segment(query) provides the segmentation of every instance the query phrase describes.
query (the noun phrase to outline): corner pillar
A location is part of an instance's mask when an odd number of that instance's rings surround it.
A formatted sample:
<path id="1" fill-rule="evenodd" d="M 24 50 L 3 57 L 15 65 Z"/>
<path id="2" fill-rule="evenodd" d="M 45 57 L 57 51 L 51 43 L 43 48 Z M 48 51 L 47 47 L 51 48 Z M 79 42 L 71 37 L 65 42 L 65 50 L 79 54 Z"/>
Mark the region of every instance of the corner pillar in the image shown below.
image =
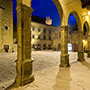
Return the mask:
<path id="1" fill-rule="evenodd" d="M 0 52 L 2 48 L 2 44 L 1 35 L 1 29 L 2 25 L 1 21 L 2 13 L 2 8 L 0 8 Z"/>
<path id="2" fill-rule="evenodd" d="M 87 53 L 87 57 L 90 58 L 90 33 L 88 36 L 87 42 L 88 40 L 88 48 Z"/>
<path id="3" fill-rule="evenodd" d="M 69 61 L 68 47 L 68 26 L 62 26 L 60 27 L 61 33 L 61 60 L 60 67 L 69 67 L 70 66 Z"/>
<path id="4" fill-rule="evenodd" d="M 83 44 L 83 32 L 81 31 L 79 31 L 78 36 L 78 41 L 79 39 L 78 44 L 78 48 L 79 46 L 78 51 L 78 61 L 83 62 L 81 61 L 85 61 L 84 57 Z"/>
<path id="5" fill-rule="evenodd" d="M 17 4 L 17 37 L 18 35 L 17 39 L 18 43 L 17 48 L 18 48 L 17 52 L 18 56 L 17 54 L 18 59 L 16 63 L 17 64 L 16 69 L 17 74 L 15 82 L 16 87 L 22 86 L 26 84 L 30 83 L 34 81 L 34 76 L 32 74 L 32 62 L 33 62 L 31 58 L 31 14 L 33 10 L 32 8 L 25 5 Z"/>

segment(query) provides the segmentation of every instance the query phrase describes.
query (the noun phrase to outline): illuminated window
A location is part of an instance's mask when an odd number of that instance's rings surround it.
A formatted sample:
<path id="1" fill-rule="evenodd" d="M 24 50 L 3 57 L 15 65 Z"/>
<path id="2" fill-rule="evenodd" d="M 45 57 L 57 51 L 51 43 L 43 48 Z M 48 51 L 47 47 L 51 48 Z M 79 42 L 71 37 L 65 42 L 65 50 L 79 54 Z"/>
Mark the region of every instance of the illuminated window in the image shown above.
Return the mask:
<path id="1" fill-rule="evenodd" d="M 38 32 L 40 32 L 40 28 L 38 28 Z"/>
<path id="2" fill-rule="evenodd" d="M 32 31 L 36 30 L 35 29 L 34 25 L 33 27 L 32 25 Z"/>

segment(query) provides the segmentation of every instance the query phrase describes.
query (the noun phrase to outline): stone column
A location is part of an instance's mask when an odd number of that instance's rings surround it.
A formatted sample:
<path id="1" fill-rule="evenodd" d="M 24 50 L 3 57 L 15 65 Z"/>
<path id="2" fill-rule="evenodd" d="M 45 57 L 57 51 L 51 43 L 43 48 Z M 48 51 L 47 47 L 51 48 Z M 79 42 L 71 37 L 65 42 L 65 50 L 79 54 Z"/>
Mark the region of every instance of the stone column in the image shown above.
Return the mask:
<path id="1" fill-rule="evenodd" d="M 88 40 L 88 48 L 87 53 L 87 57 L 90 58 L 90 33 L 88 36 L 87 42 Z"/>
<path id="2" fill-rule="evenodd" d="M 83 44 L 83 32 L 82 31 L 78 31 L 78 61 L 79 61 L 81 62 L 85 60 L 84 57 Z"/>
<path id="3" fill-rule="evenodd" d="M 60 27 L 61 31 L 61 62 L 60 67 L 69 67 L 70 66 L 69 61 L 68 47 L 68 26 L 62 26 Z"/>
<path id="4" fill-rule="evenodd" d="M 33 9 L 31 7 L 27 7 L 26 5 L 17 4 L 17 29 L 18 47 L 17 45 L 18 50 L 17 52 L 18 56 L 17 54 L 18 59 L 16 63 L 17 64 L 16 69 L 17 74 L 15 82 L 15 84 L 18 88 L 18 86 L 22 86 L 33 81 L 34 80 L 34 76 L 32 74 L 32 62 L 33 62 L 31 58 L 31 16 Z"/>
<path id="5" fill-rule="evenodd" d="M 1 49 L 1 45 L 2 47 L 1 42 L 2 44 L 1 35 L 1 29 L 2 25 L 1 22 L 2 12 L 2 8 L 0 8 L 0 51 Z"/>

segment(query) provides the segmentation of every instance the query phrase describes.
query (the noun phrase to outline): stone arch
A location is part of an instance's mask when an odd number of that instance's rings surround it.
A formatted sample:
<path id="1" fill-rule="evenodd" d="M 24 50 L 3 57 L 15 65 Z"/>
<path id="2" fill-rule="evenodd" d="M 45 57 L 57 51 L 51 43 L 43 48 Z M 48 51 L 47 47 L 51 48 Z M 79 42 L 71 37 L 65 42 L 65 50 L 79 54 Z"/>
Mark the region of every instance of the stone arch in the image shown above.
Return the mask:
<path id="1" fill-rule="evenodd" d="M 86 60 L 84 58 L 83 45 L 83 41 L 82 43 L 83 39 L 83 35 L 82 22 L 82 18 L 80 18 L 80 16 L 77 11 L 71 11 L 68 16 L 68 18 L 71 13 L 75 18 L 77 23 L 78 29 L 78 61 L 82 62 L 82 61 Z"/>
<path id="2" fill-rule="evenodd" d="M 83 29 L 82 28 L 81 20 L 78 13 L 75 11 L 71 11 L 68 16 L 68 20 L 67 21 L 69 20 L 69 17 L 71 13 L 75 18 L 77 23 L 78 29 L 79 31 Z"/>
<path id="3" fill-rule="evenodd" d="M 83 25 L 83 28 L 85 25 L 88 35 L 90 33 L 89 28 L 89 24 L 86 20 Z"/>
<path id="4" fill-rule="evenodd" d="M 52 0 L 52 1 L 55 5 L 57 9 L 61 22 L 62 21 L 63 11 L 63 9 L 61 5 L 59 0 Z M 30 0 L 30 7 L 31 5 L 33 0 Z"/>
<path id="5" fill-rule="evenodd" d="M 17 74 L 15 82 L 15 86 L 18 87 L 18 86 L 22 86 L 33 81 L 34 79 L 34 78 L 32 74 L 32 62 L 33 62 L 31 58 L 31 47 L 30 47 L 31 45 L 30 42 L 31 44 L 31 40 L 28 40 L 26 35 L 25 34 L 27 33 L 29 38 L 31 39 L 30 37 L 31 33 L 30 28 L 31 30 L 31 17 L 33 10 L 31 7 L 32 0 L 17 0 L 17 31 L 18 35 L 17 33 L 18 43 L 18 48 L 17 46 L 18 52 L 18 56 L 17 54 L 18 59 L 16 63 L 17 63 L 17 68 L 16 66 L 17 70 L 16 68 L 17 72 Z M 63 12 L 61 4 L 60 4 L 59 0 L 52 0 L 54 4 L 55 4 L 59 14 L 61 21 L 62 19 L 62 14 Z M 30 45 L 30 46 L 26 46 L 27 45 L 29 45 L 30 43 Z M 24 42 L 28 41 L 27 42 L 27 43 Z M 27 18 L 26 16 L 27 14 Z M 27 53 L 28 51 L 28 55 Z"/>
<path id="6" fill-rule="evenodd" d="M 87 42 L 89 31 L 89 25 L 87 21 L 85 21 L 83 25 L 83 38 L 84 36 L 83 41 L 83 48 L 86 53 L 87 51 Z"/>

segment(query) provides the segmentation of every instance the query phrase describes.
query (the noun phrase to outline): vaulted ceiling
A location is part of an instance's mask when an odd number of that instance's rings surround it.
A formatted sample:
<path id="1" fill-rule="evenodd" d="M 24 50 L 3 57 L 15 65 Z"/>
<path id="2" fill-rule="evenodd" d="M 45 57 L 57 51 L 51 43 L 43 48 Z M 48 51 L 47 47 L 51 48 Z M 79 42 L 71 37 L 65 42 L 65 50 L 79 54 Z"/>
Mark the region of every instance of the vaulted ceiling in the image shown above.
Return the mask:
<path id="1" fill-rule="evenodd" d="M 82 7 L 85 8 L 90 9 L 90 0 L 81 0 L 82 4 Z"/>

